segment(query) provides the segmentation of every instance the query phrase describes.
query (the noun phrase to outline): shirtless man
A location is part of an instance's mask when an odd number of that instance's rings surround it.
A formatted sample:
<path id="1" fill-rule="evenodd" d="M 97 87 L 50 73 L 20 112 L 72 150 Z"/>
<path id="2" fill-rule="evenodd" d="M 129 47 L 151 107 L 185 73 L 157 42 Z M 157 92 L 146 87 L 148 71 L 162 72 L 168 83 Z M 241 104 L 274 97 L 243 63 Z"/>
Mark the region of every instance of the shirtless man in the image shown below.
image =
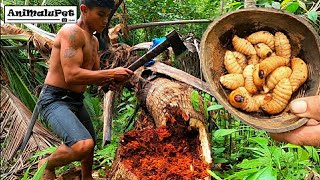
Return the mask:
<path id="1" fill-rule="evenodd" d="M 45 80 L 45 84 L 41 92 L 39 100 L 39 105 L 40 115 L 54 133 L 58 135 L 63 140 L 64 144 L 60 145 L 54 153 L 39 162 L 39 166 L 47 161 L 47 164 L 43 179 L 55 179 L 55 168 L 68 164 L 74 161 L 81 161 L 82 175 L 83 180 L 92 179 L 93 152 L 95 143 L 95 134 L 91 120 L 83 104 L 83 95 L 88 84 L 94 84 L 101 85 L 109 83 L 113 80 L 120 81 L 126 81 L 134 73 L 130 70 L 122 67 L 106 70 L 100 70 L 99 66 L 100 62 L 98 55 L 98 40 L 93 34 L 94 31 L 101 32 L 107 27 L 108 17 L 114 5 L 114 0 L 81 0 L 80 11 L 81 9 L 81 15 L 76 24 L 65 25 L 60 29 L 54 42 L 50 60 L 48 73 Z"/>

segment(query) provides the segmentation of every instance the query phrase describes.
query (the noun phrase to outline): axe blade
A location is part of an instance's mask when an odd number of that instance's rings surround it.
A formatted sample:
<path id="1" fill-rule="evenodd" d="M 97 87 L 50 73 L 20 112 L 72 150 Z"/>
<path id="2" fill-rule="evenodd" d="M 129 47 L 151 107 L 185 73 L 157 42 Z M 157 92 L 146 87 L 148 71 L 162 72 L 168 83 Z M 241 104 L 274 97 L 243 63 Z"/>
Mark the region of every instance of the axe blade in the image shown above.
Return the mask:
<path id="1" fill-rule="evenodd" d="M 179 34 L 174 30 L 170 32 L 166 37 L 169 41 L 173 51 L 176 56 L 180 55 L 181 54 L 187 50 L 187 49 L 183 42 L 180 38 Z"/>

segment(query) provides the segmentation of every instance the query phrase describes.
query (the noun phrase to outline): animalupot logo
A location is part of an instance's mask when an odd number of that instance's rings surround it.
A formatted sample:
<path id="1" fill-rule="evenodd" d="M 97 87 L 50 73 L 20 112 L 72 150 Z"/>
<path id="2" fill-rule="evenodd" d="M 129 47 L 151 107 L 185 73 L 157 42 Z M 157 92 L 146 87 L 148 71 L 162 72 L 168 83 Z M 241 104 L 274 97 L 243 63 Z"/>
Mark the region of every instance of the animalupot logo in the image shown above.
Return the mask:
<path id="1" fill-rule="evenodd" d="M 77 7 L 75 6 L 5 6 L 4 9 L 5 19 L 5 23 L 75 23 L 77 18 Z"/>

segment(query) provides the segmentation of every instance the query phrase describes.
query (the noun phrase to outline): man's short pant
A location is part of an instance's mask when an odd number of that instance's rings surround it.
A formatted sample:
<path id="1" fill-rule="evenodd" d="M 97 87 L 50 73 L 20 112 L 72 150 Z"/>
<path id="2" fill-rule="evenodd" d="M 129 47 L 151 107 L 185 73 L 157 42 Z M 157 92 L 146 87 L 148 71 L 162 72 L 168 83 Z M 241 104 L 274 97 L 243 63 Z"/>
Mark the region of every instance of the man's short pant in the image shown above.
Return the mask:
<path id="1" fill-rule="evenodd" d="M 70 147 L 77 142 L 81 140 L 89 139 L 93 139 L 95 142 L 95 133 L 92 122 L 88 113 L 83 103 L 84 96 L 82 94 L 70 91 L 66 89 L 61 88 L 48 85 L 44 85 L 41 92 L 39 100 L 39 106 L 40 116 L 53 132 L 63 139 L 63 141 L 66 145 Z"/>

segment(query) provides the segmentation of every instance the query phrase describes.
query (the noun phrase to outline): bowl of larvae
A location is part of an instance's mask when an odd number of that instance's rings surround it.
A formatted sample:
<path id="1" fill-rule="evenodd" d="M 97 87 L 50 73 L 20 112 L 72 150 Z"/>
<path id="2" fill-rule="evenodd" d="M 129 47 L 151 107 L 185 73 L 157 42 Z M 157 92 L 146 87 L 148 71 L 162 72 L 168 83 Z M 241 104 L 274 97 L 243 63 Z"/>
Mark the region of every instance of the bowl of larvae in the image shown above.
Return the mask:
<path id="1" fill-rule="evenodd" d="M 232 12 L 224 15 L 217 19 L 209 25 L 202 37 L 200 52 L 200 56 L 202 71 L 205 79 L 208 83 L 217 101 L 227 109 L 232 114 L 248 125 L 260 129 L 275 133 L 285 132 L 298 128 L 307 122 L 308 118 L 300 118 L 291 113 L 288 106 L 292 100 L 301 97 L 319 95 L 320 89 L 320 41 L 319 36 L 313 28 L 305 19 L 286 12 L 270 9 L 250 8 Z"/>

